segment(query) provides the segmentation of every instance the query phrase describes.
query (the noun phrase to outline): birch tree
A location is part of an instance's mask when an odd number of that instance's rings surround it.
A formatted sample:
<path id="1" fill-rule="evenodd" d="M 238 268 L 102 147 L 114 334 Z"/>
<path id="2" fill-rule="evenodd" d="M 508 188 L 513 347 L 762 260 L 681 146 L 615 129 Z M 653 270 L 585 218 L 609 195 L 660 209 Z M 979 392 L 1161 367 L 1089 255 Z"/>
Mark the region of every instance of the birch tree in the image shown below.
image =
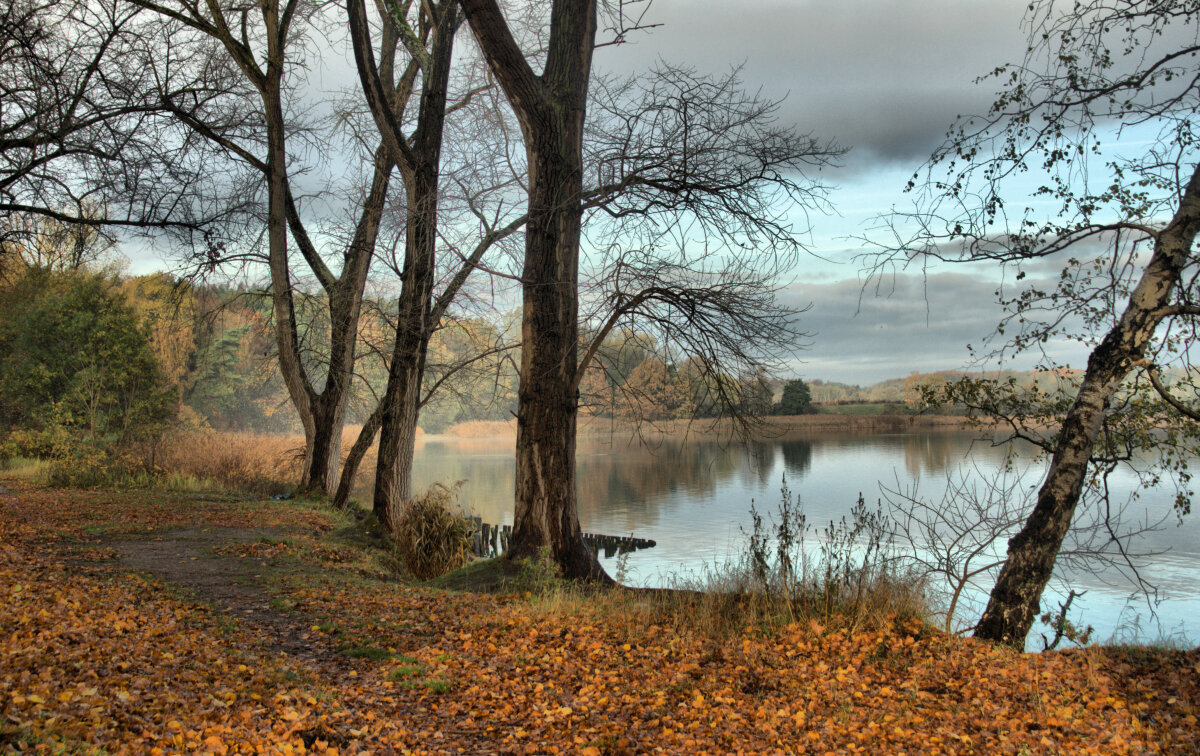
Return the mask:
<path id="1" fill-rule="evenodd" d="M 1008 545 L 1007 555 L 975 633 L 978 638 L 1023 646 L 1085 486 L 1146 450 L 1161 456 L 1160 472 L 1178 472 L 1180 514 L 1188 510 L 1187 473 L 1181 457 L 1196 446 L 1197 395 L 1191 378 L 1189 354 L 1195 343 L 1195 319 L 1200 310 L 1195 243 L 1200 227 L 1200 153 L 1196 141 L 1200 99 L 1200 9 L 1193 3 L 1071 2 L 1032 2 L 1025 22 L 1029 37 L 1028 53 L 1020 63 L 1001 66 L 983 80 L 999 84 L 997 99 L 986 116 L 961 119 L 910 187 L 916 198 L 916 211 L 892 217 L 893 239 L 880 267 L 931 258 L 971 262 L 990 261 L 1015 269 L 1018 282 L 1036 265 L 1053 264 L 1061 270 L 1054 283 L 1021 288 L 1007 300 L 1009 316 L 998 331 L 996 355 L 1031 350 L 1041 354 L 1045 368 L 1059 368 L 1048 345 L 1061 338 L 1086 343 L 1091 353 L 1069 400 L 1057 408 L 1019 396 L 1005 386 L 967 381 L 950 389 L 951 397 L 1006 420 L 1017 434 L 1040 443 L 1050 456 L 1049 469 L 1027 520 Z M 1170 387 L 1162 370 L 1171 365 L 1182 369 L 1180 381 Z M 1051 434 L 1037 432 L 1037 419 L 1053 419 Z"/>

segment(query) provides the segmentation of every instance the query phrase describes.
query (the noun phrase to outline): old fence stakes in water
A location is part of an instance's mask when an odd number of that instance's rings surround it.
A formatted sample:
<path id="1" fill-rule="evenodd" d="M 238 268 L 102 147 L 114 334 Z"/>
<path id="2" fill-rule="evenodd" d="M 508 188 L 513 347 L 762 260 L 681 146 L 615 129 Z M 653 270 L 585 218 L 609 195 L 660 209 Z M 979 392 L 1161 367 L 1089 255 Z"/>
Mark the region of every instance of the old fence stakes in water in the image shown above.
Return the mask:
<path id="1" fill-rule="evenodd" d="M 483 522 L 480 517 L 473 516 L 466 518 L 474 524 L 473 549 L 475 555 L 481 557 L 491 557 L 503 555 L 507 551 L 512 525 L 493 525 Z M 614 556 L 656 546 L 656 541 L 629 536 L 623 537 L 589 533 L 583 533 L 583 539 L 597 556 L 603 551 L 604 558 L 610 558 Z"/>

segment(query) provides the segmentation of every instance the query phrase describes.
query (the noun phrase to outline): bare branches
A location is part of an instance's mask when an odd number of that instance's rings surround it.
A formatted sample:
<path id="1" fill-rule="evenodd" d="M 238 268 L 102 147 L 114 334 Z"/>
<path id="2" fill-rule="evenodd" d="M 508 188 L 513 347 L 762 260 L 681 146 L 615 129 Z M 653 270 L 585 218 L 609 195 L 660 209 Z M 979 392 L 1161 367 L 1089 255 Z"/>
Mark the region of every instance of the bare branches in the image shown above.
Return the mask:
<path id="1" fill-rule="evenodd" d="M 625 229 L 655 224 L 662 228 L 685 219 L 696 224 L 696 233 L 737 244 L 784 248 L 797 244 L 787 215 L 797 208 L 807 211 L 827 209 L 824 186 L 810 175 L 813 171 L 835 164 L 844 151 L 835 145 L 779 126 L 775 120 L 779 104 L 744 89 L 737 70 L 723 77 L 708 77 L 690 69 L 661 62 L 648 73 L 622 80 L 602 79 L 595 84 L 590 113 L 586 162 L 592 175 L 584 200 L 585 207 L 598 208 Z"/>
<path id="2" fill-rule="evenodd" d="M 176 54 L 166 43 L 166 29 L 138 8 L 111 0 L 101 2 L 16 0 L 0 11 L 0 206 L 0 215 L 39 214 L 64 222 L 140 230 L 167 229 L 187 239 L 211 223 L 244 209 L 242 201 L 224 197 L 203 167 L 203 156 L 182 137 L 167 114 L 159 92 L 189 92 L 200 102 L 209 96 L 204 68 L 193 60 L 173 57 L 170 69 L 154 65 L 160 56 Z"/>
<path id="3" fill-rule="evenodd" d="M 1025 524 L 1013 538 L 976 636 L 1019 646 L 1027 634 L 1086 481 L 1136 461 L 1137 451 L 1160 452 L 1159 465 L 1197 447 L 1196 414 L 1162 387 L 1155 362 L 1173 362 L 1187 369 L 1195 332 L 1174 322 L 1195 312 L 1199 296 L 1195 247 L 1200 228 L 1200 151 L 1195 128 L 1199 104 L 1200 7 L 1172 0 L 1153 4 L 1081 2 L 1066 7 L 1039 0 L 1028 7 L 1029 52 L 1021 63 L 997 67 L 988 78 L 1001 86 L 991 109 L 984 116 L 959 118 L 944 143 L 909 183 L 916 209 L 883 219 L 890 237 L 868 261 L 869 274 L 926 260 L 995 261 L 1016 267 L 1019 282 L 1029 268 L 1049 262 L 1062 267 L 1057 278 L 1017 285 L 1017 294 L 1001 299 L 1009 314 L 997 328 L 998 356 L 1038 349 L 1048 367 L 1057 363 L 1045 350 L 1052 340 L 1068 339 L 1086 344 L 1091 352 L 1071 397 L 1023 397 L 1003 387 L 970 405 L 1009 422 L 1015 430 L 1041 416 L 1056 431 L 1043 447 L 1051 453 L 1050 469 Z M 1144 141 L 1130 149 L 1114 149 L 1109 145 L 1135 130 Z M 1134 367 L 1141 365 L 1161 402 L 1146 397 Z M 1172 473 L 1183 483 L 1190 475 L 1176 457 Z M 1188 509 L 1186 487 L 1176 507 Z"/>
<path id="4" fill-rule="evenodd" d="M 939 579 L 932 587 L 943 595 L 943 628 L 948 632 L 968 633 L 975 628 L 962 618 L 965 608 L 974 606 L 986 594 L 1005 560 L 1004 546 L 1020 529 L 1033 508 L 1036 488 L 1030 485 L 1031 471 L 1007 469 L 991 475 L 975 468 L 947 478 L 945 491 L 936 501 L 922 498 L 916 486 L 882 488 L 895 527 L 895 539 L 901 558 L 921 572 Z M 1114 501 L 1105 484 L 1091 488 L 1086 495 L 1094 502 L 1071 525 L 1058 562 L 1076 575 L 1112 571 L 1153 593 L 1154 587 L 1144 580 L 1140 569 L 1161 552 L 1136 546 L 1138 539 L 1161 528 L 1162 521 L 1128 521 L 1128 502 Z M 1060 574 L 1059 584 L 1069 581 Z"/>
<path id="5" fill-rule="evenodd" d="M 595 85 L 587 143 L 590 185 L 584 192 L 584 206 L 591 211 L 584 230 L 596 251 L 588 273 L 590 294 L 584 320 L 593 324 L 574 385 L 579 389 L 604 343 L 614 332 L 648 335 L 664 364 L 677 366 L 688 360 L 704 399 L 692 406 L 744 418 L 744 393 L 738 379 L 781 367 L 803 337 L 796 324 L 797 311 L 779 304 L 776 295 L 801 248 L 792 220 L 795 211 L 826 210 L 825 188 L 810 172 L 835 163 L 843 152 L 836 146 L 776 125 L 777 104 L 743 88 L 736 70 L 723 77 L 707 77 L 692 70 L 661 63 L 649 73 L 622 80 L 602 80 Z M 628 392 L 635 388 L 622 377 L 610 382 Z"/>

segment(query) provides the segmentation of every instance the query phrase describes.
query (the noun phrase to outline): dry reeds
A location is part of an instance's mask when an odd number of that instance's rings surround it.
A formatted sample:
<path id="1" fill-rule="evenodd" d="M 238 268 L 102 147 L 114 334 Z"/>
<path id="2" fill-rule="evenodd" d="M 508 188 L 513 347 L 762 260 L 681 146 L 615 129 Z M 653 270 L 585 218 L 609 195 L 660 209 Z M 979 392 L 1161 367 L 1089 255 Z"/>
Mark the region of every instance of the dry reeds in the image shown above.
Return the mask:
<path id="1" fill-rule="evenodd" d="M 471 421 L 459 423 L 451 426 L 445 431 L 443 435 L 454 437 L 467 438 L 516 436 L 516 419 L 507 421 Z"/>
<path id="2" fill-rule="evenodd" d="M 424 494 L 405 503 L 396 530 L 396 544 L 406 568 L 417 580 L 429 580 L 463 566 L 471 553 L 473 526 L 453 505 L 457 495 L 458 484 L 450 488 L 436 483 Z"/>
<path id="3" fill-rule="evenodd" d="M 681 632 L 694 633 L 717 641 L 755 631 L 795 624 L 839 628 L 851 632 L 866 628 L 879 628 L 895 622 L 928 622 L 933 613 L 924 575 L 891 552 L 892 522 L 879 510 L 870 510 L 860 498 L 852 510 L 850 519 L 828 523 L 814 543 L 809 523 L 784 482 L 780 505 L 768 524 L 752 507 L 753 526 L 742 549 L 698 576 L 675 579 L 668 588 L 592 592 L 566 581 L 536 581 L 534 607 L 551 615 L 595 612 L 630 628 L 667 623 Z"/>
<path id="4" fill-rule="evenodd" d="M 160 471 L 165 474 L 193 478 L 201 484 L 256 494 L 267 495 L 282 493 L 295 486 L 300 477 L 304 446 L 304 438 L 272 435 L 199 430 L 174 432 L 135 450 L 138 464 L 145 469 Z"/>

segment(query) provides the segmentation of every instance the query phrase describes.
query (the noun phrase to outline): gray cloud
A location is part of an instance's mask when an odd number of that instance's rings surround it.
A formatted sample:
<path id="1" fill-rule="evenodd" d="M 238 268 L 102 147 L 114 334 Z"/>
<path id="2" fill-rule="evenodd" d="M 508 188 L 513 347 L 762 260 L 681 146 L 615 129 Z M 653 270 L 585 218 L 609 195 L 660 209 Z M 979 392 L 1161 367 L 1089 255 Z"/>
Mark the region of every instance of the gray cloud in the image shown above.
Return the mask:
<path id="1" fill-rule="evenodd" d="M 852 147 L 851 169 L 875 160 L 918 162 L 927 157 L 957 115 L 984 111 L 991 100 L 991 88 L 974 84 L 972 79 L 1022 54 L 1025 42 L 1019 26 L 1024 5 L 1006 0 L 913 2 L 906 0 L 861 0 L 857 2 L 778 0 L 718 4 L 699 0 L 655 0 L 647 19 L 663 26 L 634 37 L 634 43 L 600 50 L 596 63 L 609 70 L 628 71 L 652 65 L 656 57 L 718 73 L 743 62 L 745 83 L 773 97 L 788 95 L 780 116 L 801 129 Z"/>
<path id="2" fill-rule="evenodd" d="M 918 372 L 972 367 L 966 344 L 980 345 L 983 339 L 994 331 L 1003 314 L 995 296 L 996 280 L 958 273 L 937 273 L 927 276 L 901 274 L 864 289 L 859 280 L 844 280 L 832 283 L 796 283 L 787 290 L 783 300 L 796 307 L 811 303 L 812 308 L 801 316 L 802 328 L 813 336 L 795 371 L 802 376 L 865 384 Z M 1086 356 L 1075 344 L 1051 344 L 1057 359 L 1081 367 Z M 1033 368 L 1037 355 L 1025 355 L 1003 366 L 1014 369 Z"/>

